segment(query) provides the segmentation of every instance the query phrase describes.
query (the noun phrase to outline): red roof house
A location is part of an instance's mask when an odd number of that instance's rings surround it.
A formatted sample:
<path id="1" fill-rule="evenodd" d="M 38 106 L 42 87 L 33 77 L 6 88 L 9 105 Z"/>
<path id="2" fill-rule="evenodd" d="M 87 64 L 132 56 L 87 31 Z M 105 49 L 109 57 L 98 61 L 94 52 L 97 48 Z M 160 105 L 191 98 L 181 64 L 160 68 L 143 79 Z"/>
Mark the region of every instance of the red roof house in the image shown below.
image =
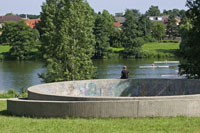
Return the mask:
<path id="1" fill-rule="evenodd" d="M 36 23 L 37 23 L 41 20 L 39 19 L 27 19 L 29 20 L 25 20 L 25 23 L 32 28 L 36 28 Z"/>

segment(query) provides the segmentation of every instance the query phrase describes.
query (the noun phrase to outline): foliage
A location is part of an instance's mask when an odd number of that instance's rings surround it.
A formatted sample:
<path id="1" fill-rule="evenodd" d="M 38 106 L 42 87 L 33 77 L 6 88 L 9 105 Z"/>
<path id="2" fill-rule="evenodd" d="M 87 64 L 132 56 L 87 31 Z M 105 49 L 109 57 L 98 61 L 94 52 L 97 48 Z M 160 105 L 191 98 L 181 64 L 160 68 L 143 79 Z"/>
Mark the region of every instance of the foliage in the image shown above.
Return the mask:
<path id="1" fill-rule="evenodd" d="M 146 15 L 151 16 L 160 16 L 161 12 L 160 14 L 160 10 L 158 6 L 151 6 L 148 10 L 147 12 L 146 10 Z"/>
<path id="2" fill-rule="evenodd" d="M 113 33 L 114 31 L 114 24 L 113 26 L 114 21 L 112 16 L 111 16 L 107 10 L 104 10 L 102 13 L 102 14 L 99 12 L 96 18 L 95 22 L 94 33 L 96 40 L 95 49 L 95 53 L 94 58 L 103 58 L 107 56 L 108 56 L 108 48 L 110 44 L 109 42 L 110 42 L 111 35 L 115 33 Z"/>
<path id="3" fill-rule="evenodd" d="M 59 0 L 48 0 L 42 5 L 41 20 L 39 23 L 39 29 L 41 36 L 41 43 L 42 43 L 40 51 L 41 51 L 44 58 L 44 63 L 47 68 L 47 72 L 39 76 L 46 82 L 54 82 L 70 80 L 77 80 L 90 79 L 93 75 L 94 69 L 93 64 L 91 58 L 93 54 L 94 50 L 95 39 L 93 33 L 93 28 L 94 22 L 93 11 L 88 4 L 88 3 L 83 0 L 79 0 L 73 1 L 67 0 L 63 1 Z"/>
<path id="4" fill-rule="evenodd" d="M 178 29 L 179 31 L 176 18 L 174 15 L 170 15 L 168 20 L 167 25 L 166 34 L 168 35 L 168 39 L 169 38 L 175 39 L 178 35 Z"/>
<path id="5" fill-rule="evenodd" d="M 153 38 L 151 34 L 148 34 L 143 37 L 145 42 L 145 43 L 152 42 L 156 42 L 156 39 L 154 37 Z"/>
<path id="6" fill-rule="evenodd" d="M 181 62 L 180 68 L 181 74 L 187 74 L 185 75 L 189 78 L 198 79 L 200 78 L 200 53 L 199 55 L 200 49 L 200 22 L 199 18 L 200 12 L 200 0 L 187 0 L 187 6 L 189 9 L 186 13 L 187 19 L 184 24 L 181 25 L 181 31 L 182 41 L 181 43 L 180 50 L 182 57 L 186 60 L 183 62 Z"/>
<path id="7" fill-rule="evenodd" d="M 138 22 L 139 20 L 139 28 L 143 33 L 142 37 L 143 36 L 150 35 L 152 31 L 153 26 L 153 22 L 147 17 L 149 16 L 143 15 L 140 16 Z"/>
<path id="8" fill-rule="evenodd" d="M 110 37 L 110 46 L 113 47 L 118 48 L 122 47 L 122 33 L 123 33 L 121 29 L 122 28 L 115 28 Z"/>
<path id="9" fill-rule="evenodd" d="M 159 22 L 155 24 L 152 30 L 152 36 L 158 40 L 162 40 L 163 36 L 164 38 L 166 34 L 165 31 L 166 27 L 161 23 L 159 23 Z"/>
<path id="10" fill-rule="evenodd" d="M 2 43 L 5 43 L 11 46 L 11 49 L 9 50 L 9 54 L 19 60 L 29 59 L 27 58 L 29 58 L 31 54 L 31 51 L 34 47 L 35 42 L 36 44 L 36 40 L 38 40 L 38 36 L 36 36 L 35 31 L 34 31 L 28 26 L 23 22 L 25 21 L 15 22 L 11 22 L 13 21 L 4 23 L 3 27 L 2 28 L 2 33 L 1 40 L 2 38 Z"/>
<path id="11" fill-rule="evenodd" d="M 123 45 L 125 49 L 124 52 L 124 56 L 126 57 L 133 56 L 131 57 L 135 57 L 137 58 L 138 56 L 139 51 L 140 53 L 141 47 L 143 45 L 144 41 L 142 37 L 142 31 L 140 29 L 138 19 L 133 13 L 132 10 L 126 10 L 125 16 L 126 20 L 124 24 L 123 25 Z"/>
<path id="12" fill-rule="evenodd" d="M 0 93 L 0 98 L 16 98 L 17 97 L 24 98 L 28 96 L 28 94 L 27 90 L 23 88 L 19 90 L 21 91 L 19 93 L 15 92 L 17 91 L 15 90 L 11 88 L 11 89 L 8 90 L 8 92 Z"/>
<path id="13" fill-rule="evenodd" d="M 165 16 L 171 16 L 169 15 L 176 16 L 182 18 L 185 16 L 185 10 L 174 9 L 172 10 L 164 10 L 162 15 Z"/>
<path id="14" fill-rule="evenodd" d="M 26 16 L 30 19 L 36 19 L 40 18 L 40 15 L 27 14 L 17 14 L 17 16 L 20 16 L 22 18 L 26 18 Z"/>
<path id="15" fill-rule="evenodd" d="M 5 14 L 5 16 L 14 16 L 16 15 L 12 13 L 9 13 Z"/>

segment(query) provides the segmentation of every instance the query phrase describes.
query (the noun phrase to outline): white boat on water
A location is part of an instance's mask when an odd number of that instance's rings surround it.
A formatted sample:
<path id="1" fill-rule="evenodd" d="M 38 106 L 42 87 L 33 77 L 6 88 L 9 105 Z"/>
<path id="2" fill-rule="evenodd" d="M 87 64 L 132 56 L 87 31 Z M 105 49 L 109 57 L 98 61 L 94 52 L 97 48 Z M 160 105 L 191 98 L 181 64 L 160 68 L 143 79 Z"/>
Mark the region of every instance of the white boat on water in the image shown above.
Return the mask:
<path id="1" fill-rule="evenodd" d="M 169 61 L 165 60 L 167 61 L 154 61 L 155 64 L 179 64 L 181 62 L 177 61 Z"/>
<path id="2" fill-rule="evenodd" d="M 169 66 L 139 66 L 139 68 L 169 68 Z"/>

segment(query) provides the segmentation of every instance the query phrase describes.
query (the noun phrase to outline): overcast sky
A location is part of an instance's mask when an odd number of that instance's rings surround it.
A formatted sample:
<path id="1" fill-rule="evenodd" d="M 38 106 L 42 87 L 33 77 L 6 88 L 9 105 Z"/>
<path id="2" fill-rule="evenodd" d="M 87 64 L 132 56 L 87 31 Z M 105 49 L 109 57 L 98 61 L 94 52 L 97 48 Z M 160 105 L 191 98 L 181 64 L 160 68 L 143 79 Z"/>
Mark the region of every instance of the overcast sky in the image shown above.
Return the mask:
<path id="1" fill-rule="evenodd" d="M 167 10 L 176 8 L 179 9 L 187 9 L 185 6 L 186 0 L 88 0 L 88 1 L 91 6 L 96 12 L 101 11 L 104 9 L 108 10 L 111 14 L 114 14 L 118 12 L 124 12 L 126 8 L 127 9 L 137 9 L 141 12 L 144 13 L 151 5 L 158 6 L 159 6 L 160 10 L 163 11 L 163 9 L 167 9 Z M 23 14 L 21 13 L 28 14 L 34 14 L 39 15 L 41 10 L 41 7 L 42 3 L 46 0 L 1 0 L 0 5 L 1 5 L 0 10 L 0 15 L 4 15 L 11 12 L 17 14 Z"/>

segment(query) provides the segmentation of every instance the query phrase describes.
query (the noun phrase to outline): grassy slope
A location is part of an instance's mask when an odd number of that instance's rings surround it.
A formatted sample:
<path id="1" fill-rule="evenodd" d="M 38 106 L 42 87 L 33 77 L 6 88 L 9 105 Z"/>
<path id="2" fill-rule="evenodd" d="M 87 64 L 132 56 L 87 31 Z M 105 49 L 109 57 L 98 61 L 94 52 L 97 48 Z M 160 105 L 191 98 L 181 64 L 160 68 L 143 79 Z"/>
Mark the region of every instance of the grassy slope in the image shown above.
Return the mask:
<path id="1" fill-rule="evenodd" d="M 53 118 L 49 119 L 41 119 L 21 117 L 9 116 L 6 112 L 6 101 L 0 101 L 0 131 L 3 133 L 13 132 L 17 133 L 30 132 L 36 133 L 34 132 L 51 132 L 55 133 L 59 132 L 82 133 L 122 133 L 145 132 L 150 132 L 154 133 L 159 132 L 173 132 L 186 133 L 190 132 L 197 133 L 200 131 L 200 118 L 188 118 L 184 117 L 170 118 L 146 118 L 130 119 L 126 118 L 110 119 L 112 118 L 106 119 L 84 119 L 76 118 L 68 119 L 70 118 L 64 119 Z"/>
<path id="2" fill-rule="evenodd" d="M 3 52 L 8 52 L 9 51 L 11 47 L 9 46 L 0 46 L 0 54 L 5 53 Z"/>
<path id="3" fill-rule="evenodd" d="M 146 56 L 151 57 L 171 57 L 175 56 L 176 52 L 179 48 L 179 43 L 147 43 L 142 46 L 142 50 L 143 50 Z"/>
<path id="4" fill-rule="evenodd" d="M 171 57 L 175 56 L 176 49 L 177 50 L 179 49 L 179 45 L 181 44 L 177 43 L 162 43 L 154 42 L 152 43 L 145 43 L 142 47 L 143 52 L 144 50 L 144 57 Z M 115 52 L 119 52 L 124 50 L 124 48 L 109 48 L 111 49 Z"/>
<path id="5" fill-rule="evenodd" d="M 147 43 L 143 45 L 142 48 L 144 50 L 175 50 L 179 49 L 179 43 Z"/>

